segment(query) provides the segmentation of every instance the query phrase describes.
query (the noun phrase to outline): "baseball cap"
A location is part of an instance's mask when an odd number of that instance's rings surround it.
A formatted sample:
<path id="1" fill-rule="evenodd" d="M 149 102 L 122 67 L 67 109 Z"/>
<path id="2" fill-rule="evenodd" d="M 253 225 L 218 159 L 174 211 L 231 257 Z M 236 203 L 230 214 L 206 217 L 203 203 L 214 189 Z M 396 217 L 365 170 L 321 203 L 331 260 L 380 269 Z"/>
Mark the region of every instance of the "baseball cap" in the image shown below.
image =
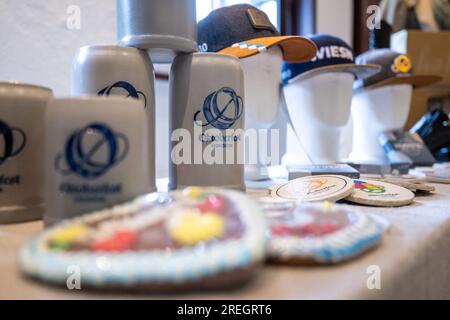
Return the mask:
<path id="1" fill-rule="evenodd" d="M 355 54 L 353 48 L 340 38 L 330 35 L 322 34 L 312 35 L 307 37 L 316 44 L 318 49 L 316 57 L 311 61 L 300 63 L 283 63 L 282 70 L 282 80 L 284 85 L 299 80 L 305 79 L 321 73 L 340 72 L 346 72 L 354 74 L 356 78 L 364 78 L 372 75 L 378 72 L 381 67 L 375 64 L 364 64 L 357 65 L 355 62 Z"/>
<path id="2" fill-rule="evenodd" d="M 367 89 L 377 88 L 391 85 L 404 84 L 410 84 L 417 88 L 418 87 L 427 86 L 442 80 L 441 77 L 433 75 L 415 75 L 413 72 L 413 66 L 411 60 L 407 55 L 396 52 L 389 49 L 374 49 L 362 54 L 356 58 L 356 64 L 377 64 L 381 66 L 380 72 L 367 78 L 358 80 L 355 84 L 354 89 L 359 90 L 364 88 Z"/>
<path id="3" fill-rule="evenodd" d="M 450 30 L 450 2 L 447 0 L 433 0 L 432 2 L 433 12 L 437 23 L 442 31 L 449 30 Z"/>
<path id="4" fill-rule="evenodd" d="M 272 46 L 279 45 L 283 52 L 283 60 L 290 61 L 296 62 L 307 61 L 314 58 L 317 49 L 314 43 L 308 39 L 300 36 L 281 36 L 277 29 L 270 21 L 267 15 L 262 11 L 250 5 L 244 4 L 238 4 L 213 10 L 209 15 L 198 23 L 198 37 L 199 51 L 204 52 L 216 52 L 231 55 L 241 59 L 255 55 L 265 51 Z"/>

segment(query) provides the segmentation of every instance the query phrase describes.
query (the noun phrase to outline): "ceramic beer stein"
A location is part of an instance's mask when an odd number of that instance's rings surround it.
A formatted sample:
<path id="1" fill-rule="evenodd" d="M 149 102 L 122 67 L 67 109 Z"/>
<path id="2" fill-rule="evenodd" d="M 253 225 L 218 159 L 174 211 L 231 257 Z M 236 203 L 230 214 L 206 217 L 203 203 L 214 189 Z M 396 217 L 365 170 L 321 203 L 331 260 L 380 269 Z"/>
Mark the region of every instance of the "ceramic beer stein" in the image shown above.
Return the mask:
<path id="1" fill-rule="evenodd" d="M 147 139 L 149 152 L 148 165 L 148 171 L 150 181 L 155 181 L 155 105 L 154 72 L 152 63 L 146 52 L 135 48 L 115 46 L 106 46 L 98 45 L 82 47 L 78 51 L 73 62 L 71 80 L 71 94 L 74 96 L 87 95 L 98 95 L 103 96 L 118 95 L 138 99 L 141 103 L 146 115 L 148 128 L 148 135 Z M 155 182 L 153 182 L 153 189 L 155 189 Z"/>
<path id="2" fill-rule="evenodd" d="M 28 221 L 41 218 L 44 210 L 44 177 L 43 173 L 44 121 L 45 110 L 48 102 L 53 96 L 51 89 L 33 85 L 10 82 L 0 82 L 0 223 L 8 223 Z"/>
<path id="3" fill-rule="evenodd" d="M 244 160 L 244 96 L 243 73 L 239 59 L 230 56 L 214 53 L 195 53 L 177 56 L 172 66 L 170 78 L 170 136 L 171 144 L 169 168 L 169 189 L 183 188 L 190 185 L 201 186 L 216 186 L 244 190 L 243 166 Z"/>
<path id="4" fill-rule="evenodd" d="M 154 191 L 154 181 L 150 179 L 148 163 L 149 159 L 147 125 L 144 108 L 138 100 L 119 97 L 106 97 L 86 96 L 81 98 L 55 99 L 50 103 L 46 114 L 45 153 L 46 157 L 45 168 L 46 184 L 45 188 L 46 208 L 44 222 L 48 225 L 89 212 L 127 201 L 139 195 Z"/>
<path id="5" fill-rule="evenodd" d="M 196 0 L 117 0 L 118 39 L 120 44 L 148 50 L 154 63 L 170 63 L 178 53 L 188 53 L 197 51 L 197 33 L 196 10 Z"/>

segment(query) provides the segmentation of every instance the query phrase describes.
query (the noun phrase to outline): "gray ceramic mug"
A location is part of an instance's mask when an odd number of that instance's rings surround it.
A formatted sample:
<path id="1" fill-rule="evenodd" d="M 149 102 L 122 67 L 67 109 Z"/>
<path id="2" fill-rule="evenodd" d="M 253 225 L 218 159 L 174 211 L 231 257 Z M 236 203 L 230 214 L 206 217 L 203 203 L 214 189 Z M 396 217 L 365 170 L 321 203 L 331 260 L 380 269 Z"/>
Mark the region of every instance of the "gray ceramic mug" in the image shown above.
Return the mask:
<path id="1" fill-rule="evenodd" d="M 50 89 L 38 86 L 11 82 L 0 82 L 0 223 L 24 222 L 41 218 L 44 210 L 44 176 L 43 172 L 44 160 L 44 117 L 47 104 L 53 95 Z"/>
<path id="2" fill-rule="evenodd" d="M 171 62 L 176 55 L 182 53 L 197 52 L 196 0 L 117 0 L 117 12 L 118 38 L 121 45 L 133 46 L 142 49 L 148 50 L 154 63 L 166 63 Z"/>
<path id="3" fill-rule="evenodd" d="M 96 94 L 102 96 L 108 96 L 115 95 L 138 99 L 141 103 L 146 115 L 148 130 L 148 136 L 146 138 L 149 156 L 148 161 L 148 177 L 153 183 L 152 189 L 156 190 L 155 183 L 155 106 L 154 71 L 152 63 L 146 52 L 135 48 L 116 46 L 106 46 L 99 45 L 95 46 L 87 46 L 79 49 L 73 61 L 71 79 L 71 93 L 73 96 L 90 95 Z"/>
<path id="4" fill-rule="evenodd" d="M 143 194 L 154 191 L 154 181 L 150 179 L 148 163 L 150 157 L 146 147 L 148 137 L 145 113 L 140 102 L 134 99 L 128 99 L 121 97 L 108 97 L 86 96 L 81 98 L 55 99 L 49 103 L 46 115 L 45 150 L 45 189 L 46 209 L 44 219 L 45 225 L 50 225 L 64 219 L 73 217 L 124 202 Z"/>
<path id="5" fill-rule="evenodd" d="M 243 73 L 240 61 L 231 56 L 214 53 L 195 53 L 178 56 L 173 63 L 170 76 L 170 137 L 171 143 L 169 169 L 169 189 L 175 189 L 190 186 L 215 186 L 243 190 L 244 186 L 243 169 L 244 153 L 244 96 Z"/>

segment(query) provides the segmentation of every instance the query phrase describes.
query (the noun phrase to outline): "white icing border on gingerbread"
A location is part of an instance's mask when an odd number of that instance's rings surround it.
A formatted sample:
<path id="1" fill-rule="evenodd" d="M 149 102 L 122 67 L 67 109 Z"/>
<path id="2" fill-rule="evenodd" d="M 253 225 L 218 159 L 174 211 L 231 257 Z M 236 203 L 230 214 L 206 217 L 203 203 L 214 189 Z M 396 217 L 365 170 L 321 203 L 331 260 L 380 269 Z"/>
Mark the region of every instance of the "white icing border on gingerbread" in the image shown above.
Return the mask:
<path id="1" fill-rule="evenodd" d="M 104 210 L 96 212 L 69 220 L 45 231 L 21 249 L 19 258 L 20 266 L 25 273 L 53 283 L 65 283 L 69 275 L 67 270 L 71 266 L 78 266 L 81 271 L 81 282 L 93 286 L 100 287 L 106 285 L 132 286 L 136 284 L 178 284 L 188 281 L 200 280 L 205 277 L 236 269 L 245 267 L 262 262 L 265 258 L 266 252 L 266 221 L 257 202 L 249 197 L 235 191 L 204 188 L 205 192 L 218 194 L 224 196 L 237 205 L 246 231 L 239 240 L 231 240 L 215 243 L 208 247 L 186 248 L 172 251 L 160 250 L 118 253 L 103 253 L 81 252 L 73 253 L 52 251 L 47 248 L 46 241 L 51 234 L 70 225 L 110 215 L 118 215 L 138 210 L 146 200 L 146 196 L 140 197 L 128 203 Z"/>
<path id="2" fill-rule="evenodd" d="M 347 206 L 339 205 L 335 205 L 331 210 L 337 210 L 341 208 L 348 210 L 356 218 L 355 222 L 331 234 L 319 237 L 303 238 L 292 236 L 271 238 L 269 242 L 269 255 L 271 258 L 283 261 L 294 259 L 311 260 L 320 263 L 335 263 L 346 260 L 356 256 L 379 243 L 383 232 L 381 225 L 369 216 L 359 212 L 354 209 Z"/>

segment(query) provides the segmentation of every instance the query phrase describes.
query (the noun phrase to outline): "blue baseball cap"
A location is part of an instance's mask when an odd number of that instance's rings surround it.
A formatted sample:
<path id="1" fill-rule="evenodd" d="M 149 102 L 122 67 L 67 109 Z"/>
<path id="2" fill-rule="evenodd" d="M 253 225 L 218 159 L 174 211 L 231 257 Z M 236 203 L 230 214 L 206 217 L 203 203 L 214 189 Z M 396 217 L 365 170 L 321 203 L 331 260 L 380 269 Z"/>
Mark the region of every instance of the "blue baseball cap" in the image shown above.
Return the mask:
<path id="1" fill-rule="evenodd" d="M 284 62 L 282 68 L 282 80 L 283 84 L 288 84 L 296 81 L 305 79 L 321 73 L 338 72 L 346 72 L 354 74 L 357 79 L 365 78 L 377 73 L 382 68 L 375 64 L 355 64 L 355 54 L 352 47 L 340 38 L 331 35 L 321 34 L 308 36 L 306 37 L 315 43 L 318 49 L 316 57 L 311 61 L 300 63 L 294 63 Z"/>

